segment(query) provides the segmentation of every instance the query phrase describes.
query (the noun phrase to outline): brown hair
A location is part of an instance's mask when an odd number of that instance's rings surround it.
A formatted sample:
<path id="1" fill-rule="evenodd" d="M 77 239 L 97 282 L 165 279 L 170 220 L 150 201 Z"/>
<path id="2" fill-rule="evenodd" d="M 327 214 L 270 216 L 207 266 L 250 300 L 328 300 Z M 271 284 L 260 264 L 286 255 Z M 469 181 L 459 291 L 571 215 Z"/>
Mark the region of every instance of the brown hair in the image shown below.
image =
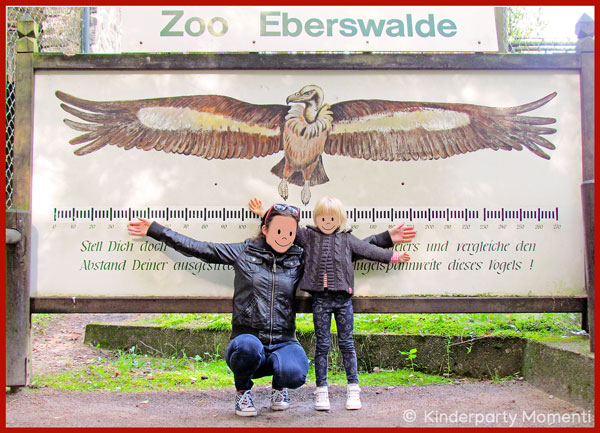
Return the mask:
<path id="1" fill-rule="evenodd" d="M 286 216 L 293 217 L 296 221 L 297 225 L 301 217 L 297 213 L 293 212 L 289 209 L 281 211 L 278 210 L 271 206 L 265 213 L 261 219 L 261 223 L 259 227 L 259 233 L 257 234 L 256 239 L 264 239 L 265 235 L 262 232 L 262 226 L 266 225 L 268 229 L 272 221 L 275 216 Z"/>

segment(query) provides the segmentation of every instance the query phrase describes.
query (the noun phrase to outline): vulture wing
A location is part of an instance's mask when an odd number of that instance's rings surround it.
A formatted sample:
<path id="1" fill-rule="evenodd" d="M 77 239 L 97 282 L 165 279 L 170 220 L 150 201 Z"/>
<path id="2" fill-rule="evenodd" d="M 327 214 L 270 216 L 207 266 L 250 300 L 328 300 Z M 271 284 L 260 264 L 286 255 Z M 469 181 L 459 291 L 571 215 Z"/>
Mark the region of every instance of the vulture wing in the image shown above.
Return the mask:
<path id="1" fill-rule="evenodd" d="M 281 134 L 288 107 L 283 105 L 255 105 L 224 96 L 212 95 L 202 95 L 123 101 L 92 101 L 81 99 L 57 90 L 56 95 L 62 102 L 61 107 L 68 113 L 88 123 L 84 123 L 65 119 L 65 123 L 72 128 L 85 133 L 69 141 L 72 145 L 86 144 L 75 151 L 76 155 L 84 155 L 97 150 L 108 144 L 118 146 L 128 150 L 133 148 L 199 156 L 208 159 L 250 158 L 270 155 L 282 151 Z"/>
<path id="2" fill-rule="evenodd" d="M 556 96 L 555 92 L 541 99 L 524 105 L 507 108 L 499 108 L 465 104 L 406 102 L 378 100 L 358 100 L 341 102 L 331 106 L 334 124 L 324 151 L 328 154 L 349 156 L 355 158 L 392 161 L 405 160 L 427 160 L 443 158 L 487 148 L 495 150 L 520 150 L 524 147 L 546 160 L 551 157 L 541 149 L 555 149 L 554 145 L 542 136 L 555 133 L 556 129 L 542 126 L 556 122 L 554 118 L 522 116 L 521 114 L 541 107 Z"/>

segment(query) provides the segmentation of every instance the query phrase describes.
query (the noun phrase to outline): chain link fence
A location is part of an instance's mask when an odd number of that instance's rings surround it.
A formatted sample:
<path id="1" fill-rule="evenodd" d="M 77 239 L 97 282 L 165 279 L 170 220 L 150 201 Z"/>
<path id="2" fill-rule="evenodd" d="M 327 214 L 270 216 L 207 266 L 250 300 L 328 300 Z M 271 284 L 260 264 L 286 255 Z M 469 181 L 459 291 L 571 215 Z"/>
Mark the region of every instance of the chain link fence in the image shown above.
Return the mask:
<path id="1" fill-rule="evenodd" d="M 38 47 L 40 52 L 58 52 L 68 54 L 81 53 L 81 18 L 82 8 L 78 7 L 7 7 L 6 14 L 6 98 L 6 209 L 12 208 L 13 176 L 13 157 L 15 102 L 15 86 L 14 81 L 16 61 L 15 49 L 18 38 L 17 29 L 17 21 L 27 19 L 31 19 L 39 25 Z"/>

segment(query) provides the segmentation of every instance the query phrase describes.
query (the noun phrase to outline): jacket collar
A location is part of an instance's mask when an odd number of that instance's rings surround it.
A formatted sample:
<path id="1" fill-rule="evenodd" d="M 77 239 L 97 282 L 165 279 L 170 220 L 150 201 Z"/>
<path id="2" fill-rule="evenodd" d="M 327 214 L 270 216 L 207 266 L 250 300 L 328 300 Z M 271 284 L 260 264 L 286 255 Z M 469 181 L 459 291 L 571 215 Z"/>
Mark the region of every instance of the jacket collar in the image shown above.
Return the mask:
<path id="1" fill-rule="evenodd" d="M 276 257 L 288 255 L 294 255 L 302 253 L 302 248 L 294 244 L 284 253 L 278 253 L 273 250 L 266 242 L 265 238 L 251 238 L 248 245 L 252 248 L 262 253 L 274 254 Z"/>
<path id="2" fill-rule="evenodd" d="M 339 228 L 334 232 L 330 234 L 346 233 L 350 233 L 352 230 L 351 228 L 346 230 L 340 230 Z M 319 233 L 323 234 L 318 228 L 318 227 L 311 225 L 307 225 L 307 228 Z"/>

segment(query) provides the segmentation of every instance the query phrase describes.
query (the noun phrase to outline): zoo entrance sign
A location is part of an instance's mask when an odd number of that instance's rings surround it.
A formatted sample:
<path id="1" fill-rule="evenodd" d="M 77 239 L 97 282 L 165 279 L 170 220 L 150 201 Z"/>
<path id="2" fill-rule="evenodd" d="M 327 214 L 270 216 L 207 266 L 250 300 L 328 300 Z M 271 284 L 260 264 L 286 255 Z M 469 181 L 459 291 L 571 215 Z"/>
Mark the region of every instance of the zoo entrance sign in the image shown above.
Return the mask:
<path id="1" fill-rule="evenodd" d="M 267 51 L 498 51 L 494 7 L 376 7 L 370 6 L 340 7 L 280 7 L 274 6 L 162 7 L 122 7 L 122 52 L 244 52 Z"/>

